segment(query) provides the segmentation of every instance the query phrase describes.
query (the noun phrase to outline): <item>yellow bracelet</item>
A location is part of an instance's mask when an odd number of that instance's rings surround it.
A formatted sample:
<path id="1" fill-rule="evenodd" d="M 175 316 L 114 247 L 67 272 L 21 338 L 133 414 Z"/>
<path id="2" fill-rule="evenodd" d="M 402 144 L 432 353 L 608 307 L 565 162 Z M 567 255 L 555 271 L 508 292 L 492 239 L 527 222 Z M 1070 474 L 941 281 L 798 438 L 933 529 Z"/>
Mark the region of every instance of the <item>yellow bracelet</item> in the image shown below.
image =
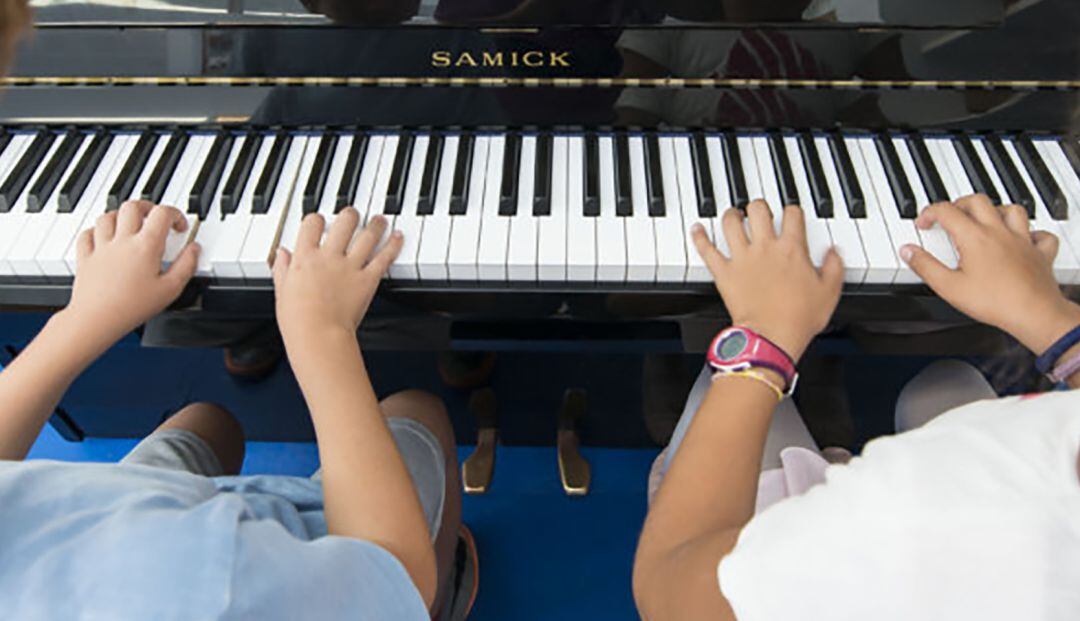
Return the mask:
<path id="1" fill-rule="evenodd" d="M 778 401 L 782 401 L 785 396 L 784 391 L 762 373 L 753 369 L 744 369 L 746 370 L 728 372 L 720 371 L 715 372 L 712 376 L 713 381 L 719 378 L 732 377 L 744 377 L 753 379 L 763 384 L 773 391 L 777 397 Z"/>

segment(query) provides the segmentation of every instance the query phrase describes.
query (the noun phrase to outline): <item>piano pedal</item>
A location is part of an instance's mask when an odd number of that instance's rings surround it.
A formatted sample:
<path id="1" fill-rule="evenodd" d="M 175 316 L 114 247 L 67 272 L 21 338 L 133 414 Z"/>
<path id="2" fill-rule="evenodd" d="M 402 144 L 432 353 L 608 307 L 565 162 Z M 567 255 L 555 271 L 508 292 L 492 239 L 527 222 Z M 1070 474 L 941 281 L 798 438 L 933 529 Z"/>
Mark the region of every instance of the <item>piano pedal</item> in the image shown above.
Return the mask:
<path id="1" fill-rule="evenodd" d="M 462 465 L 462 481 L 464 492 L 468 494 L 485 494 L 491 485 L 495 464 L 495 455 L 498 436 L 497 427 L 496 398 L 493 390 L 488 387 L 473 392 L 470 398 L 469 407 L 477 426 L 477 440 L 475 449 Z"/>
<path id="2" fill-rule="evenodd" d="M 579 389 L 571 389 L 566 391 L 558 417 L 557 454 L 560 477 L 564 492 L 569 496 L 587 496 L 591 481 L 591 466 L 579 451 L 580 442 L 576 427 L 578 422 L 585 414 L 587 407 L 587 392 Z"/>

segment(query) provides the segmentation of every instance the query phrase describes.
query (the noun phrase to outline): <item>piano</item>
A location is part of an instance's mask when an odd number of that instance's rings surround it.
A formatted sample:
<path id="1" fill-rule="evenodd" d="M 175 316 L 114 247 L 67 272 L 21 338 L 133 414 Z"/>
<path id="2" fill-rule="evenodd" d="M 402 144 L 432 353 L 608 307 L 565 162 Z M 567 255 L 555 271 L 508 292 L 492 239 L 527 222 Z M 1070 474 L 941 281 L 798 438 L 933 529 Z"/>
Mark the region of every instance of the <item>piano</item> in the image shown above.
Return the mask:
<path id="1" fill-rule="evenodd" d="M 978 192 L 1025 207 L 1034 225 L 1062 238 L 1054 271 L 1062 286 L 1080 285 L 1080 104 L 1080 7 L 1072 0 L 791 0 L 783 2 L 660 0 L 610 0 L 594 3 L 425 0 L 400 3 L 330 0 L 174 0 L 166 3 L 34 0 L 38 31 L 22 45 L 0 101 L 0 302 L 7 308 L 62 306 L 74 271 L 73 239 L 99 215 L 137 197 L 179 207 L 192 226 L 169 239 L 166 262 L 191 239 L 203 246 L 197 277 L 177 310 L 254 317 L 272 314 L 271 260 L 277 247 L 291 248 L 302 216 L 318 212 L 328 219 L 350 204 L 366 219 L 383 213 L 407 240 L 378 297 L 390 315 L 440 317 L 455 335 L 534 336 L 556 325 L 584 341 L 595 335 L 658 334 L 649 327 L 675 321 L 687 349 L 699 349 L 725 314 L 705 268 L 687 238 L 697 221 L 721 242 L 720 214 L 762 197 L 777 214 L 784 204 L 802 205 L 813 260 L 835 245 L 846 263 L 846 283 L 837 323 L 960 321 L 898 258 L 898 247 L 915 242 L 953 266 L 957 253 L 942 230 L 917 231 L 913 219 L 929 204 Z"/>

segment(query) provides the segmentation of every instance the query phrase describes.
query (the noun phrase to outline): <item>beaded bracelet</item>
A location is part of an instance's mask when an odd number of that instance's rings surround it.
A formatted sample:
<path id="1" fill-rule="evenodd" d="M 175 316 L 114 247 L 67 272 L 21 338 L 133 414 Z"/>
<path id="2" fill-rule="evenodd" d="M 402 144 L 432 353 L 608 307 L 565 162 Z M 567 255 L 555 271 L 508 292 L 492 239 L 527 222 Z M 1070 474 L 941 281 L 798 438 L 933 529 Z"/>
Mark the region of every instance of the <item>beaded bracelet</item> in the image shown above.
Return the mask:
<path id="1" fill-rule="evenodd" d="M 757 381 L 763 384 L 774 392 L 779 402 L 783 400 L 785 393 L 783 389 L 778 386 L 771 380 L 761 372 L 753 369 L 747 369 L 743 370 L 728 372 L 721 371 L 715 372 L 712 376 L 713 381 L 719 378 L 732 377 L 746 377 Z"/>

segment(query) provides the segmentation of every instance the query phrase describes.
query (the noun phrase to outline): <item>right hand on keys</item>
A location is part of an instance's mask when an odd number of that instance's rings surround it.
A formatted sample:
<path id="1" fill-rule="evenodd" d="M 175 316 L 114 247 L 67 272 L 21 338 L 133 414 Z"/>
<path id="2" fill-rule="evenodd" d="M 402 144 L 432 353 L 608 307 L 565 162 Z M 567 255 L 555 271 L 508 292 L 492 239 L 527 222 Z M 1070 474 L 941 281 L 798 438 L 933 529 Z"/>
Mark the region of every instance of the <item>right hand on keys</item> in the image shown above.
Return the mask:
<path id="1" fill-rule="evenodd" d="M 909 265 L 939 296 L 970 317 L 1006 331 L 1036 354 L 1041 353 L 1058 338 L 1080 323 L 1080 307 L 1064 299 L 1051 269 L 1060 243 L 1053 234 L 1043 231 L 1030 232 L 1027 211 L 1017 204 L 996 208 L 984 194 L 960 198 L 956 203 L 938 203 L 927 208 L 917 217 L 916 226 L 925 230 L 938 223 L 950 236 L 959 256 L 958 269 L 950 269 L 924 249 L 910 244 L 901 249 L 901 256 Z"/>
<path id="2" fill-rule="evenodd" d="M 384 246 L 376 249 L 388 226 L 384 217 L 376 216 L 353 241 L 359 218 L 355 209 L 347 208 L 337 215 L 324 240 L 323 235 L 325 224 L 321 215 L 313 214 L 304 217 L 293 254 L 279 248 L 273 267 L 277 318 L 281 332 L 287 344 L 294 339 L 306 340 L 318 335 L 328 335 L 332 338 L 339 338 L 344 334 L 353 337 L 374 296 L 382 277 L 396 258 L 402 246 L 402 235 L 395 231 Z"/>

